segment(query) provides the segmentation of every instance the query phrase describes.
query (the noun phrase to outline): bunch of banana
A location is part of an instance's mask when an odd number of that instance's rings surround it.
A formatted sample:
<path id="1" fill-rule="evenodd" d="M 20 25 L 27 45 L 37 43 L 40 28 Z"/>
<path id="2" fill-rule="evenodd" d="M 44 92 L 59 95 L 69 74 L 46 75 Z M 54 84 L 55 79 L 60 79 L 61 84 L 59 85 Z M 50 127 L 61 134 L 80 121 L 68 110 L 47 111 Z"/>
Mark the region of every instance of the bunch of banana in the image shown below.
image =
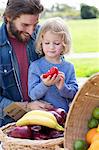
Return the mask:
<path id="1" fill-rule="evenodd" d="M 49 112 L 42 110 L 33 110 L 27 113 L 21 118 L 16 122 L 17 127 L 18 126 L 33 125 L 40 125 L 55 129 L 60 131 L 64 131 L 64 128 L 58 124 L 58 123 L 55 116 L 50 112 Z"/>

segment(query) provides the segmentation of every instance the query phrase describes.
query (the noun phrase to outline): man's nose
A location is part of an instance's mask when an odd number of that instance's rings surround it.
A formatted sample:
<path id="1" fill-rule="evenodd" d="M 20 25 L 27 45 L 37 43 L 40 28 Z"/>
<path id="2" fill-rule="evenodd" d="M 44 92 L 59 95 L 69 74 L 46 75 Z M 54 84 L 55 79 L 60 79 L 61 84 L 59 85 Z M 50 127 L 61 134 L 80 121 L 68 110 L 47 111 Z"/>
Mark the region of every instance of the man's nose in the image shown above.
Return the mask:
<path id="1" fill-rule="evenodd" d="M 28 35 L 32 35 L 32 34 L 34 30 L 34 27 L 30 27 L 26 29 L 28 30 L 26 32 L 30 34 Z"/>

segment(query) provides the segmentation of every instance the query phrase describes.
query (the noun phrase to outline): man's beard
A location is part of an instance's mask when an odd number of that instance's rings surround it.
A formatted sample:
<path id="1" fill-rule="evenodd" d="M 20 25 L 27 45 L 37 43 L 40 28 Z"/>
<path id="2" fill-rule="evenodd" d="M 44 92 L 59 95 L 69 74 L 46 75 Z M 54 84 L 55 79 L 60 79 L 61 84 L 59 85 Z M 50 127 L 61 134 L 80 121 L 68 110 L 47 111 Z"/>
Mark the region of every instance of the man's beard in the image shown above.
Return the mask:
<path id="1" fill-rule="evenodd" d="M 9 31 L 12 35 L 16 37 L 16 39 L 20 41 L 21 42 L 26 42 L 30 39 L 31 35 L 29 33 L 21 31 L 18 30 L 13 22 L 14 21 L 10 22 L 9 23 Z M 23 36 L 22 37 L 22 35 L 23 35 Z"/>

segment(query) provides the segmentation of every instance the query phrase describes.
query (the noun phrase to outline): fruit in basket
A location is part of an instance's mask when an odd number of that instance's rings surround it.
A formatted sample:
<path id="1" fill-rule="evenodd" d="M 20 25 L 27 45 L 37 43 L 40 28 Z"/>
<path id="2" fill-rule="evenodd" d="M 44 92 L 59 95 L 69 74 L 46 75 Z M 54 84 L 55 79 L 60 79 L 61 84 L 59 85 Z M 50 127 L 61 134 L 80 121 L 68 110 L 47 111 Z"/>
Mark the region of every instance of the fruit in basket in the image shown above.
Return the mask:
<path id="1" fill-rule="evenodd" d="M 33 125 L 32 127 L 31 125 L 32 135 L 32 139 L 36 140 L 45 139 L 49 139 L 48 133 L 46 133 L 46 128 L 46 127 L 41 126 L 37 125 Z M 43 129 L 44 127 L 45 129 Z M 47 129 L 48 129 L 48 128 L 47 127 Z"/>
<path id="2" fill-rule="evenodd" d="M 43 74 L 43 78 L 47 78 L 50 74 L 51 78 L 52 78 L 55 73 L 57 77 L 58 73 L 58 68 L 54 66 L 51 68 L 50 69 L 47 73 Z"/>
<path id="3" fill-rule="evenodd" d="M 22 138 L 27 139 L 31 139 L 32 135 L 31 129 L 27 126 L 22 126 L 24 127 L 15 127 L 8 132 L 8 136 L 16 138 Z"/>
<path id="4" fill-rule="evenodd" d="M 50 112 L 56 117 L 57 121 L 60 125 L 63 125 L 64 121 L 64 117 L 63 119 L 61 115 L 60 115 L 55 111 L 48 111 Z"/>
<path id="5" fill-rule="evenodd" d="M 93 109 L 92 115 L 94 118 L 99 119 L 99 107 L 97 107 Z"/>
<path id="6" fill-rule="evenodd" d="M 66 118 L 67 114 L 65 110 L 62 108 L 52 108 L 47 111 L 52 111 L 54 113 L 55 112 L 60 115 L 57 115 L 62 117 L 62 119 L 63 120 L 57 119 L 61 121 L 59 121 L 59 124 L 63 125 L 62 124 L 64 125 Z M 56 116 L 56 118 L 57 118 L 57 117 Z M 60 118 L 60 117 L 59 116 L 59 118 Z M 60 122 L 61 122 L 61 123 L 60 124 Z"/>
<path id="7" fill-rule="evenodd" d="M 88 122 L 88 128 L 94 128 L 98 127 L 98 120 L 94 118 L 91 118 Z"/>
<path id="8" fill-rule="evenodd" d="M 97 131 L 99 132 L 99 125 L 98 123 Z"/>
<path id="9" fill-rule="evenodd" d="M 86 134 L 86 140 L 88 144 L 91 144 L 92 139 L 97 132 L 97 128 L 93 128 L 89 130 L 88 131 Z"/>
<path id="10" fill-rule="evenodd" d="M 74 150 L 87 150 L 88 149 L 88 145 L 87 144 L 84 140 L 79 139 L 75 141 L 73 147 Z"/>
<path id="11" fill-rule="evenodd" d="M 30 126 L 32 131 L 39 132 L 41 131 L 42 127 L 43 126 L 37 125 L 33 125 L 35 126 Z"/>
<path id="12" fill-rule="evenodd" d="M 32 112 L 32 114 L 29 112 L 26 114 L 20 119 L 16 122 L 16 125 L 19 126 L 34 125 L 40 125 L 45 126 L 51 128 L 53 128 L 57 130 L 64 131 L 64 128 L 60 125 L 58 123 L 55 117 L 52 113 L 42 110 L 37 110 L 39 111 L 35 111 L 37 112 L 33 114 Z"/>
<path id="13" fill-rule="evenodd" d="M 34 110 L 30 111 L 23 116 L 22 118 L 26 118 L 32 116 L 30 117 L 37 115 L 39 116 L 37 117 L 41 116 L 44 116 L 49 118 L 55 121 L 56 121 L 56 119 L 53 114 L 49 113 L 48 111 L 42 110 Z"/>
<path id="14" fill-rule="evenodd" d="M 51 139 L 54 138 L 63 137 L 64 135 L 65 134 L 61 131 L 54 130 L 50 130 L 49 135 L 49 136 Z"/>
<path id="15" fill-rule="evenodd" d="M 37 132 L 33 132 L 32 138 L 35 140 L 45 140 L 49 139 L 48 135 L 46 135 L 42 133 Z"/>
<path id="16" fill-rule="evenodd" d="M 99 150 L 99 140 L 97 140 L 93 142 L 88 149 L 89 150 Z"/>
<path id="17" fill-rule="evenodd" d="M 93 137 L 91 141 L 91 143 L 92 143 L 97 140 L 99 141 L 99 132 L 97 132 Z"/>
<path id="18" fill-rule="evenodd" d="M 62 108 L 56 108 L 55 111 L 64 118 L 66 118 L 66 111 Z"/>

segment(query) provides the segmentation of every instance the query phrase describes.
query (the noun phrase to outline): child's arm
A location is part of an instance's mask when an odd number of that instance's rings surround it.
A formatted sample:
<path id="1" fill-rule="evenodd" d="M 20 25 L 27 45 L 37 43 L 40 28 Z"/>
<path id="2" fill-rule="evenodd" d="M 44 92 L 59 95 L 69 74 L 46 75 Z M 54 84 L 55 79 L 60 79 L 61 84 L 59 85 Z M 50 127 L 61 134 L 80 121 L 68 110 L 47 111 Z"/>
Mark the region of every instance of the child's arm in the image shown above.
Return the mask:
<path id="1" fill-rule="evenodd" d="M 40 70 L 38 66 L 34 63 L 32 63 L 29 68 L 28 79 L 28 93 L 29 97 L 33 100 L 41 99 L 45 94 L 47 91 L 49 87 L 48 87 L 45 85 L 44 84 L 41 79 L 40 76 Z"/>
<path id="2" fill-rule="evenodd" d="M 76 93 L 78 89 L 78 85 L 75 77 L 75 72 L 73 69 L 70 75 L 70 78 L 68 82 L 66 82 L 64 74 L 60 74 L 61 78 L 60 76 L 60 81 L 56 83 L 56 87 L 57 87 L 61 96 L 66 98 L 73 99 L 73 98 Z"/>
<path id="3" fill-rule="evenodd" d="M 31 99 L 33 100 L 42 99 L 45 95 L 49 88 L 51 86 L 55 84 L 57 80 L 56 74 L 54 74 L 52 78 L 50 75 L 46 78 L 43 77 L 43 73 L 41 76 L 40 71 L 40 70 L 38 66 L 34 63 L 32 63 L 29 69 L 28 80 L 28 93 Z"/>

